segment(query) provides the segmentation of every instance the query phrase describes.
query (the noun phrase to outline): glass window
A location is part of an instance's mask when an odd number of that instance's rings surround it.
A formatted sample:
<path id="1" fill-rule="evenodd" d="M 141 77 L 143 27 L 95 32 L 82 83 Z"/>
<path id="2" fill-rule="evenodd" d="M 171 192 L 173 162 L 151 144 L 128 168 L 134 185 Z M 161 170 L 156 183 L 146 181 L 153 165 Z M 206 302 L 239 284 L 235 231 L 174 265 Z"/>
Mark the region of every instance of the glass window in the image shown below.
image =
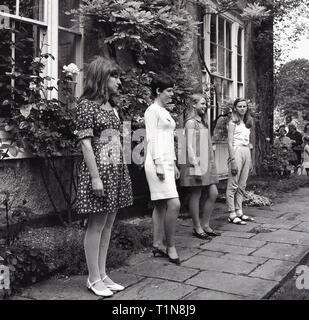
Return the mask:
<path id="1" fill-rule="evenodd" d="M 79 31 L 79 22 L 74 20 L 71 16 L 66 14 L 66 12 L 68 12 L 72 9 L 76 9 L 78 8 L 80 4 L 80 0 L 63 0 L 59 1 L 59 26 L 76 31 Z"/>
<path id="2" fill-rule="evenodd" d="M 217 31 L 217 18 L 215 14 L 212 14 L 211 17 L 211 25 L 210 29 L 211 27 L 210 34 L 210 41 L 214 43 L 217 43 L 217 35 L 216 37 Z"/>
<path id="3" fill-rule="evenodd" d="M 19 3 L 19 15 L 22 17 L 30 18 L 35 20 L 42 21 L 44 20 L 44 1 L 42 0 L 20 0 Z"/>
<path id="4" fill-rule="evenodd" d="M 2 12 L 2 10 L 4 11 L 14 15 L 16 14 L 16 0 L 0 0 L 0 7 Z M 4 8 L 5 6 L 5 10 Z"/>
<path id="5" fill-rule="evenodd" d="M 237 77 L 238 87 L 241 88 L 243 87 L 243 55 L 242 44 L 243 30 L 240 28 L 239 28 L 237 36 Z M 241 91 L 239 88 L 238 96 L 242 96 L 244 94 L 239 95 Z"/>
<path id="6" fill-rule="evenodd" d="M 224 30 L 225 20 L 220 17 L 217 19 L 219 19 L 218 36 L 218 44 L 222 46 L 225 46 L 225 42 L 224 37 L 225 39 L 225 34 Z"/>

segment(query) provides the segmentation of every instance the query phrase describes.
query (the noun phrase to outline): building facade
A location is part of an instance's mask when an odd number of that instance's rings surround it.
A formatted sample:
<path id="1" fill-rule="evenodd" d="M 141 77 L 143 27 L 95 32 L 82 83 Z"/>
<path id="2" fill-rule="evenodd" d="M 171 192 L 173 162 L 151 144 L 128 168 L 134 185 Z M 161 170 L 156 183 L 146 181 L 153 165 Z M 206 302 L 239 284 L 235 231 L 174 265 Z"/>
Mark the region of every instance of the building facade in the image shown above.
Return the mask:
<path id="1" fill-rule="evenodd" d="M 12 71 L 1 57 L 6 56 L 19 65 L 31 72 L 27 57 L 36 57 L 40 51 L 51 55 L 54 59 L 48 59 L 43 73 L 50 77 L 50 86 L 56 85 L 58 80 L 63 76 L 63 66 L 74 62 L 81 70 L 76 79 L 75 93 L 77 97 L 81 94 L 83 87 L 83 66 L 93 55 L 106 53 L 106 44 L 104 44 L 104 35 L 90 32 L 85 33 L 81 27 L 78 20 L 74 20 L 65 13 L 79 6 L 81 0 L 18 0 L 10 1 L 0 0 L 0 53 L 0 82 L 2 86 L 0 94 L 0 103 L 6 100 L 10 92 L 6 87 L 8 79 L 5 74 Z M 256 54 L 254 45 L 255 35 L 254 25 L 243 20 L 238 12 L 226 12 L 219 15 L 210 9 L 216 3 L 209 0 L 210 10 L 206 11 L 195 5 L 190 4 L 190 11 L 195 19 L 201 21 L 200 35 L 199 39 L 194 39 L 192 59 L 196 61 L 195 74 L 205 86 L 212 84 L 216 89 L 216 95 L 210 96 L 211 107 L 208 115 L 210 123 L 214 123 L 218 117 L 226 112 L 226 106 L 237 97 L 245 97 L 255 103 L 260 68 L 255 58 Z M 30 155 L 21 152 L 2 162 L 0 170 L 0 177 L 3 181 L 0 190 L 6 189 L 13 193 L 17 192 L 16 201 L 21 203 L 26 196 L 28 205 L 37 213 L 48 212 L 52 211 L 46 195 L 42 193 L 43 187 L 35 162 Z M 225 122 L 222 116 L 214 129 L 213 141 L 217 167 L 221 179 L 227 178 L 227 147 Z M 9 141 L 11 136 L 0 126 L 0 145 Z M 11 111 L 5 105 L 0 108 L 0 120 L 9 116 Z M 14 43 L 25 41 L 25 50 L 21 56 Z M 17 176 L 22 178 L 20 183 L 16 181 Z M 57 95 L 57 92 L 51 91 L 50 95 Z M 202 57 L 204 63 L 197 62 Z M 254 133 L 251 143 L 255 143 Z M 34 41 L 27 41 L 27 36 Z"/>

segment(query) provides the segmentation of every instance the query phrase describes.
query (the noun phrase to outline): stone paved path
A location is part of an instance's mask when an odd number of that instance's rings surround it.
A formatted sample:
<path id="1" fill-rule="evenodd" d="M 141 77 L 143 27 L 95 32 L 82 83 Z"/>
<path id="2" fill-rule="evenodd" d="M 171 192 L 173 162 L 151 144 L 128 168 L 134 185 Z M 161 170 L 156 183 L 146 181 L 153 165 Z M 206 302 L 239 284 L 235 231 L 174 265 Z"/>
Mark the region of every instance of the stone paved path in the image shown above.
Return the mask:
<path id="1" fill-rule="evenodd" d="M 154 258 L 149 250 L 132 257 L 126 266 L 112 272 L 111 277 L 127 287 L 125 291 L 116 294 L 107 300 L 163 300 L 218 299 L 222 300 L 265 299 L 275 290 L 309 251 L 309 188 L 302 188 L 286 196 L 283 202 L 272 207 L 254 208 L 247 208 L 245 213 L 255 217 L 256 221 L 249 223 L 245 226 L 234 225 L 227 222 L 224 204 L 218 203 L 214 212 L 213 226 L 222 231 L 222 236 L 213 238 L 210 242 L 191 237 L 192 227 L 190 220 L 179 220 L 176 244 L 183 263 L 179 266 L 169 263 L 166 258 L 158 257 Z M 61 279 L 54 278 L 34 285 L 23 291 L 21 295 L 12 297 L 12 299 L 71 300 L 95 300 L 99 299 L 85 288 L 86 276 L 76 276 L 71 278 Z"/>

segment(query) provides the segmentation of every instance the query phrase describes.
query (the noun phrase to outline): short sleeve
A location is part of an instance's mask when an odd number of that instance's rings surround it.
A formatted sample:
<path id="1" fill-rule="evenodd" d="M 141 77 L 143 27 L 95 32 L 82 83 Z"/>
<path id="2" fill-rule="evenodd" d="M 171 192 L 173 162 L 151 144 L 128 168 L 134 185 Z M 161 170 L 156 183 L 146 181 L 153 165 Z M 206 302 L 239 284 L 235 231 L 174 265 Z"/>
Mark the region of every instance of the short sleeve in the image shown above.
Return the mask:
<path id="1" fill-rule="evenodd" d="M 93 137 L 93 133 L 94 123 L 93 119 L 94 117 L 94 110 L 92 104 L 84 100 L 78 104 L 76 114 L 76 130 L 73 132 L 75 133 L 77 142 L 81 140 L 86 138 Z"/>

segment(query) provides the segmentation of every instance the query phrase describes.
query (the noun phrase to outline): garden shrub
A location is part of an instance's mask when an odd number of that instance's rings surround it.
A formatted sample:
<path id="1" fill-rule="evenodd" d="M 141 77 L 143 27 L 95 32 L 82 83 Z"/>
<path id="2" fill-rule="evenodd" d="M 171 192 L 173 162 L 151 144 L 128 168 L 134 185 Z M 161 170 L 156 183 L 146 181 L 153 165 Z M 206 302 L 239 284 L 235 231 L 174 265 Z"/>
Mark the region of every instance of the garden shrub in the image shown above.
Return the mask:
<path id="1" fill-rule="evenodd" d="M 84 251 L 84 242 L 85 229 L 76 224 L 69 227 L 64 227 L 60 226 L 31 229 L 26 230 L 20 234 L 18 239 L 10 246 L 1 248 L 0 255 L 4 260 L 5 264 L 9 266 L 11 274 L 11 286 L 13 293 L 20 288 L 47 278 L 53 274 L 57 273 L 65 275 L 87 275 L 87 268 Z M 111 241 L 108 252 L 107 263 L 107 268 L 110 269 L 116 268 L 124 264 L 127 258 L 147 247 L 151 246 L 151 224 L 147 222 L 143 222 L 136 224 L 129 223 L 122 221 L 117 221 L 113 227 Z"/>

